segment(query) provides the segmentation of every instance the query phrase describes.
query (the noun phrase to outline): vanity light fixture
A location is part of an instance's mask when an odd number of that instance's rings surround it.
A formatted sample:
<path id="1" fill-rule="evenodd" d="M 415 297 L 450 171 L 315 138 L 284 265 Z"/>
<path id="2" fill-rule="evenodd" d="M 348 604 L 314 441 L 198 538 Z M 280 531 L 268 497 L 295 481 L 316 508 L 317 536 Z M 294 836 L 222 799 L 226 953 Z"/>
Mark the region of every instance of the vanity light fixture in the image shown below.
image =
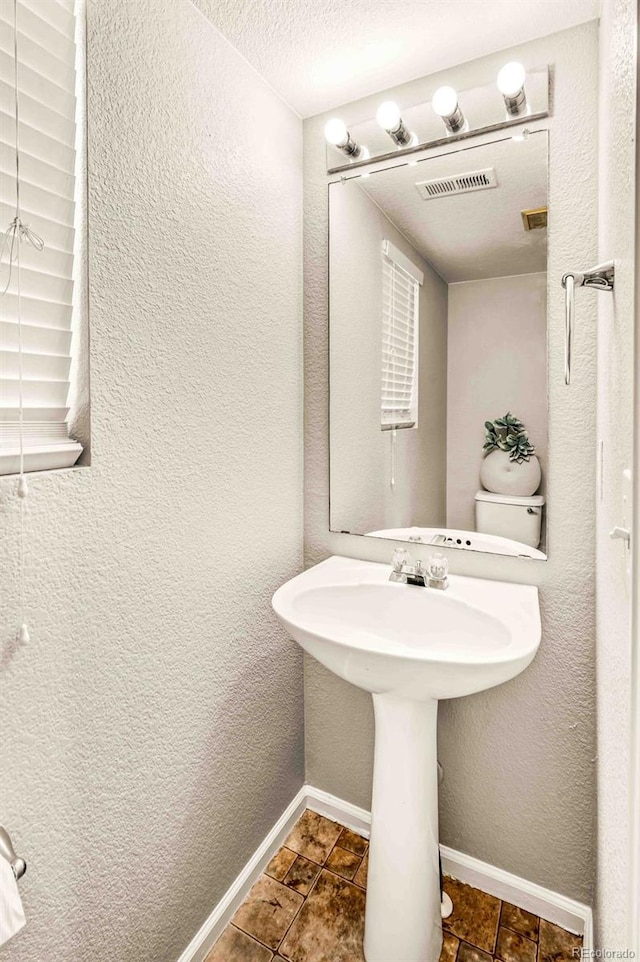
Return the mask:
<path id="1" fill-rule="evenodd" d="M 363 154 L 363 148 L 354 141 L 343 121 L 338 118 L 331 118 L 325 125 L 324 132 L 326 141 L 331 145 L 336 147 L 351 159 L 360 159 Z M 369 152 L 364 149 L 367 156 L 363 159 L 367 159 Z"/>
<path id="2" fill-rule="evenodd" d="M 458 103 L 458 99 L 456 91 L 451 86 L 442 86 L 436 90 L 432 100 L 432 107 L 435 113 L 442 118 L 448 132 L 452 134 L 458 133 L 467 127 L 467 123 Z"/>
<path id="3" fill-rule="evenodd" d="M 521 63 L 513 61 L 508 63 L 499 70 L 497 81 L 497 86 L 504 99 L 507 115 L 513 117 L 521 115 L 527 111 L 527 105 L 525 89 L 526 72 Z"/>
<path id="4" fill-rule="evenodd" d="M 417 142 L 417 136 L 410 131 L 403 123 L 398 105 L 391 101 L 386 101 L 380 105 L 377 111 L 376 116 L 377 121 L 381 128 L 386 131 L 395 144 L 400 147 L 414 146 Z"/>

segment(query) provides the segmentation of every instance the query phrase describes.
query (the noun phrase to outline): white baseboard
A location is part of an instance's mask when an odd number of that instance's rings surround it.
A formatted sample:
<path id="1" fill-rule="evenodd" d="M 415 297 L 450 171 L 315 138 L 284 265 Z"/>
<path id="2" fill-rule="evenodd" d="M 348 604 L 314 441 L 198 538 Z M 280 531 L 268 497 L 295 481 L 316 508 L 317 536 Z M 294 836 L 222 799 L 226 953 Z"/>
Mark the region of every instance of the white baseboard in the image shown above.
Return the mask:
<path id="1" fill-rule="evenodd" d="M 275 853 L 279 849 L 302 812 L 307 808 L 335 821 L 366 837 L 370 834 L 371 816 L 369 812 L 310 785 L 304 785 L 296 795 L 176 962 L 202 962 Z M 591 909 L 585 905 L 441 844 L 442 867 L 445 874 L 524 909 L 583 937 L 585 950 L 593 950 L 593 922 Z"/>
<path id="2" fill-rule="evenodd" d="M 369 839 L 371 823 L 371 813 L 310 785 L 305 785 L 304 790 L 306 794 L 306 808 L 337 822 L 363 836 Z"/>
<path id="3" fill-rule="evenodd" d="M 585 949 L 592 949 L 592 910 L 587 906 L 506 871 L 445 846 L 440 845 L 443 873 L 503 900 L 507 901 L 571 932 L 583 936 Z"/>
<path id="4" fill-rule="evenodd" d="M 224 930 L 271 859 L 281 846 L 295 823 L 307 806 L 307 786 L 303 786 L 298 792 L 219 902 L 180 956 L 177 962 L 202 962 Z"/>

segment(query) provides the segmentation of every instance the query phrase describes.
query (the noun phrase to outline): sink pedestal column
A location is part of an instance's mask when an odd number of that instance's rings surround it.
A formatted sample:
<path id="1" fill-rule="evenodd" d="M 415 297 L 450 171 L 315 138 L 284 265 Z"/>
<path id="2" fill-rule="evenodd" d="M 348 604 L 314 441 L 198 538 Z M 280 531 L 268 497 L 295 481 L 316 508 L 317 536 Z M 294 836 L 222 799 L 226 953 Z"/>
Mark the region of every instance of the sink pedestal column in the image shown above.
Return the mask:
<path id="1" fill-rule="evenodd" d="M 413 701 L 386 694 L 374 694 L 375 728 L 375 744 L 371 839 L 367 889 L 364 952 L 367 962 L 438 962 L 442 944 L 439 871 L 438 826 L 437 729 L 437 700 Z"/>

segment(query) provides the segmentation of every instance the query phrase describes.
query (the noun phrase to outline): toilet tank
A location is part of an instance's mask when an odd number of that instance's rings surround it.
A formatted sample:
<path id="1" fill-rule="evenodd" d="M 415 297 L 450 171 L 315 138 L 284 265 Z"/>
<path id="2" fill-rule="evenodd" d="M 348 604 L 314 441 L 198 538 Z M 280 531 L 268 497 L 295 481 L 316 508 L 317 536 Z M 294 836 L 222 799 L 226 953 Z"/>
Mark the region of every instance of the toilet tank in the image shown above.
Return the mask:
<path id="1" fill-rule="evenodd" d="M 476 531 L 483 533 L 497 535 L 517 541 L 535 548 L 539 546 L 541 535 L 541 526 L 544 497 L 540 495 L 525 497 L 497 494 L 482 490 L 477 492 L 475 499 Z"/>

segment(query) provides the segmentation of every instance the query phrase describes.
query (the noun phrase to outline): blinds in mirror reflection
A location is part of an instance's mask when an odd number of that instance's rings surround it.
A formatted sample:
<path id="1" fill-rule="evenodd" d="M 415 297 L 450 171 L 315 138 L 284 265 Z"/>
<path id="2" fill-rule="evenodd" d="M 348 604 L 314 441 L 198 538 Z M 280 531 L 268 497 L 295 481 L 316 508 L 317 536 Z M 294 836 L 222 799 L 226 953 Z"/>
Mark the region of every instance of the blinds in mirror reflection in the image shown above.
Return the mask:
<path id="1" fill-rule="evenodd" d="M 395 246 L 387 240 L 383 242 L 382 263 L 382 358 L 381 381 L 381 430 L 413 427 L 417 420 L 418 398 L 418 379 L 419 291 L 422 275 Z"/>

